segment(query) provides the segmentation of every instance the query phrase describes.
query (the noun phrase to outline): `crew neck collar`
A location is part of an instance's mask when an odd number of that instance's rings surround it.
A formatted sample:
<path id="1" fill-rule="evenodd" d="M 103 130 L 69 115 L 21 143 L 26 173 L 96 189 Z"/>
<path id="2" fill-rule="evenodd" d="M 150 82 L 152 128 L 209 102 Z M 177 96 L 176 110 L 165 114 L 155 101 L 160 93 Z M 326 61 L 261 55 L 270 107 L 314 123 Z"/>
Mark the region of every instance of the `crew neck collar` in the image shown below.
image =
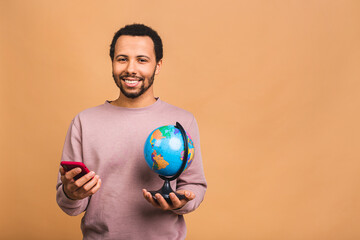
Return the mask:
<path id="1" fill-rule="evenodd" d="M 132 108 L 116 106 L 110 103 L 114 101 L 106 100 L 104 104 L 107 108 L 109 108 L 118 111 L 118 110 L 125 111 L 136 112 L 140 112 L 147 111 L 151 109 L 157 108 L 161 103 L 162 102 L 159 97 L 157 97 L 155 102 L 152 104 L 148 106 L 144 107 L 136 108 Z"/>

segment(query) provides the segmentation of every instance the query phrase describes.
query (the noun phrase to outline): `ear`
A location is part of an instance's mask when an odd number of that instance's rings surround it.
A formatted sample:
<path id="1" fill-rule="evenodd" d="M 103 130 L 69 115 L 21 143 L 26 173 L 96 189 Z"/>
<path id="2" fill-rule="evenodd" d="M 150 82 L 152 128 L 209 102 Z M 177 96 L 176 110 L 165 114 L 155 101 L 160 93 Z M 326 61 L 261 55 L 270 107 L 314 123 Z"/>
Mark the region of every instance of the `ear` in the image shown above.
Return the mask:
<path id="1" fill-rule="evenodd" d="M 155 74 L 155 75 L 159 74 L 160 71 L 162 66 L 162 59 L 158 61 L 156 65 Z"/>

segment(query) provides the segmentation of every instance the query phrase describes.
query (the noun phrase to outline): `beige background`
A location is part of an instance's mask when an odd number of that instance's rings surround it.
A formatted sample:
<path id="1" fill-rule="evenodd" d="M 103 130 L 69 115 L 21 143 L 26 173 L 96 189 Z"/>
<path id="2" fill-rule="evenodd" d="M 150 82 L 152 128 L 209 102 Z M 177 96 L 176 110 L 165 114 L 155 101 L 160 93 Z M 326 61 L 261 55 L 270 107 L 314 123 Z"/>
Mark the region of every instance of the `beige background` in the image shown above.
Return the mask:
<path id="1" fill-rule="evenodd" d="M 193 112 L 199 123 L 202 140 L 203 161 L 209 186 L 205 201 L 198 210 L 186 216 L 188 227 L 188 239 L 360 239 L 360 164 L 359 159 L 360 81 L 360 1 L 325 0 L 233 1 L 139 1 L 39 1 L 0 0 L 0 46 L 1 110 L 0 239 L 81 239 L 80 218 L 67 216 L 57 206 L 55 200 L 55 183 L 65 134 L 72 118 L 82 110 L 116 98 L 118 91 L 111 77 L 111 64 L 108 55 L 109 45 L 114 32 L 123 25 L 136 22 L 145 23 L 155 28 L 163 38 L 165 55 L 163 68 L 155 83 L 156 95 L 168 102 Z"/>

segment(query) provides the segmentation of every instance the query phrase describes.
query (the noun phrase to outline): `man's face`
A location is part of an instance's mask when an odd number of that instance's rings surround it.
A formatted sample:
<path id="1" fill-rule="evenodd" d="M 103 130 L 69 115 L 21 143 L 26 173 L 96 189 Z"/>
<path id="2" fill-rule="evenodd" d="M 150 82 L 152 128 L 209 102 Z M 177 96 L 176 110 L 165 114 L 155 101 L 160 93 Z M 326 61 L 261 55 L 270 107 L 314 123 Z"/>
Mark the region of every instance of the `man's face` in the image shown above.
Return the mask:
<path id="1" fill-rule="evenodd" d="M 115 82 L 125 96 L 133 99 L 138 97 L 145 93 L 152 92 L 152 84 L 154 80 L 154 76 L 159 73 L 162 63 L 162 59 L 156 64 L 156 59 L 153 42 L 151 38 L 147 36 L 131 36 L 123 35 L 118 38 L 115 46 L 114 57 L 112 65 L 113 69 L 113 77 Z"/>

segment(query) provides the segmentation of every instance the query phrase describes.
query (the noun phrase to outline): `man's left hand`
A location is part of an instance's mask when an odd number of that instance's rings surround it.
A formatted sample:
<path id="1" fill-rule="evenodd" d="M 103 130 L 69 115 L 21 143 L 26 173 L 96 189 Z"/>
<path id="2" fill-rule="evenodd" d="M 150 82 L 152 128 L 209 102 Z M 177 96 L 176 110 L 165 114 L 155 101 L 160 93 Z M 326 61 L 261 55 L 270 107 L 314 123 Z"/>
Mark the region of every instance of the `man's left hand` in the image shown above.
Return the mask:
<path id="1" fill-rule="evenodd" d="M 174 193 L 170 193 L 169 195 L 172 202 L 172 205 L 168 204 L 168 203 L 159 193 L 155 194 L 156 200 L 153 199 L 152 194 L 145 189 L 143 189 L 143 195 L 145 199 L 155 207 L 160 208 L 163 210 L 171 210 L 178 209 L 184 206 L 187 202 L 192 200 L 195 198 L 195 194 L 193 192 L 186 190 L 180 190 L 176 192 L 180 194 L 185 195 L 185 199 L 179 200 L 179 199 Z"/>

